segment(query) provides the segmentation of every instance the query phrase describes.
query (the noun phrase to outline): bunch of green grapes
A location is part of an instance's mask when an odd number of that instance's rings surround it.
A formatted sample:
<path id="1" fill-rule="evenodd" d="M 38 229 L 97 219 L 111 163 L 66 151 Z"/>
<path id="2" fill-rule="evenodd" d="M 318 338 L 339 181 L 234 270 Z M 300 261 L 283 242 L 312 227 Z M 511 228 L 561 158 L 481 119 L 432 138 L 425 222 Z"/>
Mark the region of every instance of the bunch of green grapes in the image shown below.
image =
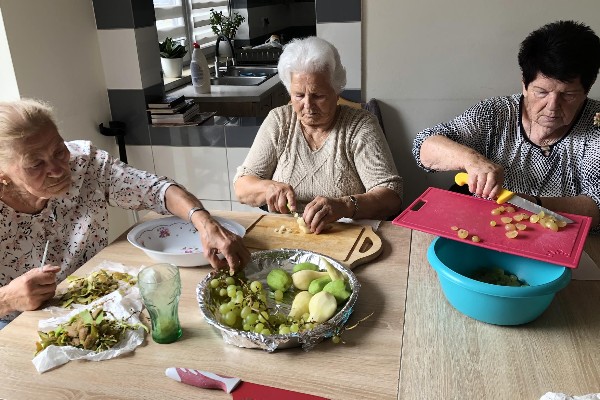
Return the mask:
<path id="1" fill-rule="evenodd" d="M 483 268 L 476 271 L 472 274 L 471 278 L 482 282 L 497 285 L 518 287 L 523 286 L 529 286 L 526 282 L 518 278 L 516 275 L 508 273 L 501 268 Z"/>
<path id="2" fill-rule="evenodd" d="M 267 298 L 269 294 L 264 288 L 260 281 L 249 282 L 243 275 L 230 275 L 226 272 L 220 272 L 209 282 L 211 293 L 211 309 L 221 322 L 231 328 L 252 332 L 264 335 L 297 333 L 314 328 L 316 324 L 308 321 L 308 313 L 296 319 L 287 316 L 278 311 L 268 308 Z M 271 293 L 276 301 L 281 301 L 282 296 L 275 293 Z"/>

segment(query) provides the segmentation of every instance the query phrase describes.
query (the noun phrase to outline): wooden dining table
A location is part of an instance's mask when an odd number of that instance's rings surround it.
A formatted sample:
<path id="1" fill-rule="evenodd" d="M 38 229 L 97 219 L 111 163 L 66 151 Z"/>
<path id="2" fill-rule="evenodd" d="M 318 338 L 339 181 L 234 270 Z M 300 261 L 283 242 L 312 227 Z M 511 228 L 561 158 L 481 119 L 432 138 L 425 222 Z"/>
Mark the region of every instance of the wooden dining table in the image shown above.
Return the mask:
<path id="1" fill-rule="evenodd" d="M 44 310 L 24 312 L 0 332 L 0 399 L 229 399 L 231 395 L 218 390 L 201 389 L 174 381 L 164 375 L 167 367 L 187 367 L 237 377 L 246 381 L 334 399 L 538 399 L 548 391 L 578 395 L 600 391 L 600 281 L 573 281 L 557 295 L 547 310 L 534 322 L 514 327 L 491 325 L 474 320 L 455 310 L 445 299 L 434 271 L 427 261 L 426 252 L 434 236 L 383 222 L 377 231 L 383 241 L 383 252 L 376 260 L 352 269 L 362 286 L 349 325 L 369 316 L 357 326 L 342 333 L 343 345 L 324 340 L 309 351 L 296 347 L 269 352 L 226 344 L 218 331 L 203 319 L 196 297 L 196 286 L 210 271 L 210 267 L 180 268 L 182 284 L 179 312 L 183 333 L 179 340 L 170 344 L 156 344 L 148 334 L 145 342 L 132 352 L 117 358 L 98 362 L 76 360 L 39 375 L 31 361 L 35 351 L 38 321 L 50 317 Z M 151 265 L 153 261 L 128 242 L 124 234 L 81 267 L 74 275 L 84 276 L 105 260 L 132 266 Z M 214 212 L 248 227 L 258 218 L 258 214 L 243 212 Z M 596 263 L 600 265 L 600 236 L 589 236 L 585 249 Z"/>

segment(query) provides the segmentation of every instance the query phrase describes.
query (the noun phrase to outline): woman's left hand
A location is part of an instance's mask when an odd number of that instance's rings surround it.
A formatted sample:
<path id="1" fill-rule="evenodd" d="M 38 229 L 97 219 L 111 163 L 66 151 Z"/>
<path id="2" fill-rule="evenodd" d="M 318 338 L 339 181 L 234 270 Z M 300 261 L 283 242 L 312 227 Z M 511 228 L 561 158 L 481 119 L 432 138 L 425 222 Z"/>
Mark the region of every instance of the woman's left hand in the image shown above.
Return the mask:
<path id="1" fill-rule="evenodd" d="M 303 218 L 310 231 L 316 234 L 323 232 L 327 228 L 329 224 L 338 220 L 339 219 L 344 217 L 347 210 L 347 204 L 343 199 L 339 198 L 335 199 L 318 196 L 305 207 L 303 214 Z"/>
<path id="2" fill-rule="evenodd" d="M 251 257 L 250 253 L 243 243 L 242 238 L 222 226 L 211 219 L 211 221 L 204 224 L 204 231 L 201 235 L 201 239 L 204 251 L 204 255 L 215 269 L 228 269 L 232 273 L 242 270 L 249 261 Z M 219 253 L 223 255 L 223 259 L 218 256 Z"/>

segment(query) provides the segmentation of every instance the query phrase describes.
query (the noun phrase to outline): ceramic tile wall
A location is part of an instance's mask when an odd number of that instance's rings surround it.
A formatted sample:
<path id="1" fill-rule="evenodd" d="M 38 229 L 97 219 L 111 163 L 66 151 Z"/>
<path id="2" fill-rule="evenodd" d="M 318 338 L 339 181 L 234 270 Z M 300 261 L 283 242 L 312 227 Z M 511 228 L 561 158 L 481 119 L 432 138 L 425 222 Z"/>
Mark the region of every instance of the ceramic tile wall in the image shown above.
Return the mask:
<path id="1" fill-rule="evenodd" d="M 160 72 L 160 63 L 153 5 L 152 0 L 92 0 L 98 33 L 98 38 L 110 105 L 112 120 L 127 123 L 127 132 L 125 139 L 128 150 L 128 163 L 136 167 L 145 169 L 149 166 L 148 159 L 153 159 L 147 114 L 145 110 L 147 96 L 164 96 L 164 88 Z M 135 145 L 142 147 L 134 149 L 130 148 Z"/>
<path id="2" fill-rule="evenodd" d="M 262 210 L 262 209 L 250 206 L 233 201 L 231 203 L 232 211 L 247 212 L 259 213 L 263 214 L 267 214 L 268 212 Z"/>
<path id="3" fill-rule="evenodd" d="M 242 164 L 253 142 L 262 119 L 256 118 L 240 118 L 233 122 L 221 118 L 214 121 L 208 121 L 204 125 L 197 127 L 151 127 L 150 132 L 152 147 L 154 168 L 157 174 L 172 177 L 201 199 L 207 208 L 222 210 L 238 210 L 261 212 L 260 210 L 240 204 L 236 199 L 233 189 L 233 180 L 238 166 Z"/>
<path id="4" fill-rule="evenodd" d="M 234 126 L 225 126 L 225 133 L 227 149 L 227 157 L 232 210 L 237 211 L 241 211 L 262 212 L 262 210 L 239 203 L 235 194 L 233 186 L 233 180 L 238 168 L 244 161 L 247 155 L 257 133 L 260 122 L 259 119 L 250 118 L 251 122 L 254 126 L 244 126 L 245 121 L 241 118 L 240 125 Z"/>
<path id="5" fill-rule="evenodd" d="M 175 178 L 181 184 L 199 198 L 205 200 L 224 201 L 231 202 L 231 197 L 229 186 L 229 179 L 226 148 L 222 147 L 202 147 L 198 146 L 188 147 L 162 146 L 152 146 L 155 155 L 154 162 L 157 174 Z"/>
<path id="6" fill-rule="evenodd" d="M 215 201 L 211 200 L 201 199 L 202 201 L 203 206 L 209 210 L 231 211 L 232 211 L 232 206 L 230 201 Z"/>
<path id="7" fill-rule="evenodd" d="M 365 101 L 362 97 L 362 53 L 361 49 L 362 35 L 362 25 L 361 0 L 316 0 L 316 26 L 317 36 L 329 41 L 338 49 L 342 62 L 347 70 L 347 85 L 345 91 L 341 94 L 345 98 L 356 102 Z"/>
<path id="8" fill-rule="evenodd" d="M 357 46 L 360 51 L 361 35 L 361 22 L 345 22 L 343 23 L 319 23 L 317 26 L 317 35 L 335 45 L 339 52 L 342 63 L 346 69 L 347 79 L 346 90 L 351 91 L 360 91 L 361 87 L 361 52 L 357 50 Z"/>
<path id="9" fill-rule="evenodd" d="M 108 30 L 98 30 L 98 38 L 101 50 L 103 67 L 107 88 L 112 89 L 142 89 L 140 66 L 138 60 L 135 33 L 134 29 L 112 29 Z"/>

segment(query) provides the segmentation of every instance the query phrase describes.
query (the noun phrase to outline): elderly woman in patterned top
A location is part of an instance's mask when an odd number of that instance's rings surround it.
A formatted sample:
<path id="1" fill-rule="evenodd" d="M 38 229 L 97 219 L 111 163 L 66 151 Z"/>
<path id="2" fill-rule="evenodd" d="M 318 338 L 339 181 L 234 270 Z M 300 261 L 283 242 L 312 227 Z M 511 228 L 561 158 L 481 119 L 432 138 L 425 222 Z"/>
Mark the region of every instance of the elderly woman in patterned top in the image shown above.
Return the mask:
<path id="1" fill-rule="evenodd" d="M 401 208 L 402 180 L 396 170 L 388 145 L 375 116 L 364 110 L 338 105 L 338 97 L 346 82 L 346 74 L 336 48 L 326 41 L 315 37 L 291 41 L 285 48 L 278 63 L 279 75 L 291 97 L 291 104 L 273 109 L 264 121 L 244 162 L 238 169 L 234 182 L 236 195 L 241 202 L 254 206 L 268 205 L 269 211 L 283 213 L 303 210 L 303 218 L 311 232 L 320 233 L 329 223 L 344 217 L 382 219 L 397 214 Z"/>
<path id="2" fill-rule="evenodd" d="M 33 99 L 0 103 L 0 243 L 2 254 L 0 265 L 0 328 L 22 311 L 35 309 L 54 295 L 57 279 L 62 280 L 108 244 L 108 205 L 137 210 L 147 209 L 163 214 L 170 213 L 191 221 L 198 230 L 205 253 L 214 268 L 238 268 L 250 260 L 250 255 L 239 237 L 220 226 L 202 206 L 199 200 L 171 180 L 132 168 L 85 141 L 64 142 L 58 131 L 50 107 Z M 47 239 L 49 243 L 47 254 L 47 265 L 39 268 Z M 216 252 L 220 252 L 226 257 L 220 260 Z"/>
<path id="3" fill-rule="evenodd" d="M 420 166 L 429 171 L 463 170 L 469 174 L 469 191 L 484 197 L 494 198 L 503 186 L 527 199 L 552 210 L 592 216 L 593 231 L 600 232 L 600 128 L 594 126 L 594 117 L 600 110 L 600 101 L 589 99 L 588 94 L 597 77 L 600 65 L 600 39 L 588 26 L 572 21 L 561 21 L 548 24 L 531 33 L 521 44 L 518 59 L 522 74 L 522 94 L 484 100 L 453 120 L 422 131 L 415 137 L 413 154 Z"/>

